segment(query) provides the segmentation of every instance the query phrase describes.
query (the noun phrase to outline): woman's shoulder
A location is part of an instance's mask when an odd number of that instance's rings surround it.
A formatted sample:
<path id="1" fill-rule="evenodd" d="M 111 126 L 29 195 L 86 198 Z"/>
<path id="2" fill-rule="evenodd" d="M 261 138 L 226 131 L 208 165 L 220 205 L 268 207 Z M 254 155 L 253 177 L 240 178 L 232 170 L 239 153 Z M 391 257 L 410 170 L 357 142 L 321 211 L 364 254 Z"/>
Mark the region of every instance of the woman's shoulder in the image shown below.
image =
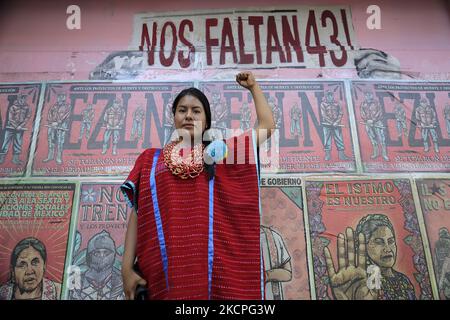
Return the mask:
<path id="1" fill-rule="evenodd" d="M 152 162 L 154 154 L 158 148 L 149 148 L 144 150 L 138 155 L 138 156 L 135 161 L 135 168 L 137 167 L 139 168 L 144 164 L 148 165 L 149 164 Z"/>
<path id="2" fill-rule="evenodd" d="M 140 153 L 139 158 L 143 158 L 152 157 L 155 153 L 157 150 L 161 150 L 161 148 L 148 148 L 144 150 Z"/>
<path id="3" fill-rule="evenodd" d="M 408 276 L 401 272 L 393 269 L 395 277 L 400 281 L 407 284 L 412 286 L 412 284 Z"/>

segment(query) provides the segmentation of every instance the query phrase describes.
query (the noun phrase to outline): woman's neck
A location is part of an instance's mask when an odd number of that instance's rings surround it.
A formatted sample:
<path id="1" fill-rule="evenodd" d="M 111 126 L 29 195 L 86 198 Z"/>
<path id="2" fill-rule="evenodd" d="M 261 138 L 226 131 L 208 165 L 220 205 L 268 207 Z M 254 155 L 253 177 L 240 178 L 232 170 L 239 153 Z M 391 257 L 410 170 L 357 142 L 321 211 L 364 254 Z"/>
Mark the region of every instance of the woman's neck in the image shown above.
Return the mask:
<path id="1" fill-rule="evenodd" d="M 387 277 L 393 277 L 394 275 L 393 268 L 381 268 L 380 267 L 382 276 Z"/>
<path id="2" fill-rule="evenodd" d="M 181 148 L 190 148 L 194 147 L 194 146 L 202 143 L 202 140 L 200 139 L 196 139 L 192 138 L 189 142 L 189 140 L 185 141 L 186 140 L 181 140 L 180 145 Z"/>
<path id="3" fill-rule="evenodd" d="M 41 281 L 41 284 L 37 286 L 38 287 L 34 290 L 30 292 L 21 291 L 18 287 L 14 286 L 14 299 L 17 300 L 24 300 L 22 299 L 31 300 L 37 300 L 41 298 L 42 296 L 42 287 L 43 285 Z"/>

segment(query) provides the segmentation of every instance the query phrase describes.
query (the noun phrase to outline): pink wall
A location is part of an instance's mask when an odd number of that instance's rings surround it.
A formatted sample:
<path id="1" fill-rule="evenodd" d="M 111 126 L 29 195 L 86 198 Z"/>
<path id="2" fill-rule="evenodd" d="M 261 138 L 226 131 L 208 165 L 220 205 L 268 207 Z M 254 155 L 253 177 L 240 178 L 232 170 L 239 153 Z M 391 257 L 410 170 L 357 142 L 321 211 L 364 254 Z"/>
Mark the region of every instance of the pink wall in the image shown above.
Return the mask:
<path id="1" fill-rule="evenodd" d="M 361 47 L 380 49 L 396 57 L 400 62 L 402 71 L 409 72 L 412 77 L 419 79 L 450 79 L 450 21 L 448 8 L 443 0 L 430 0 L 425 2 L 417 0 L 405 2 L 397 1 L 358 1 L 354 0 L 342 1 L 337 0 L 317 1 L 267 1 L 245 0 L 211 1 L 204 0 L 194 1 L 143 1 L 139 0 L 125 1 L 30 1 L 18 0 L 3 4 L 0 14 L 0 81 L 14 81 L 87 79 L 89 73 L 112 51 L 127 50 L 131 40 L 134 14 L 142 12 L 250 7 L 273 6 L 280 8 L 288 6 L 311 5 L 349 5 L 352 12 L 352 18 L 357 40 Z M 301 70 L 301 77 L 316 77 L 320 73 L 327 78 L 339 77 L 344 78 L 357 77 L 353 70 L 339 69 L 324 69 L 322 70 Z M 66 8 L 72 4 L 78 4 L 81 9 L 81 30 L 67 30 L 66 25 Z M 372 4 L 378 4 L 381 9 L 382 30 L 369 30 L 366 26 L 367 13 L 366 8 Z M 281 78 L 291 77 L 291 72 L 284 70 L 258 71 L 262 77 Z M 298 69 L 293 76 L 298 77 Z"/>

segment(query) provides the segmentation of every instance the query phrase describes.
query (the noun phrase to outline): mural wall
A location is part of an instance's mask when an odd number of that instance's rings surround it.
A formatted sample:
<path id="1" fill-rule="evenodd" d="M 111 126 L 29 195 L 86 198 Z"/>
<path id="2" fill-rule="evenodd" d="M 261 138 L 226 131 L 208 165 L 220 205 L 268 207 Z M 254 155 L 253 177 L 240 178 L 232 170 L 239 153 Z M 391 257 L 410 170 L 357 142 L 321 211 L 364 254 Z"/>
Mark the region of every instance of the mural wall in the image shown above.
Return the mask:
<path id="1" fill-rule="evenodd" d="M 115 300 L 124 298 L 120 272 L 126 226 L 131 211 L 119 189 L 139 154 L 147 148 L 161 148 L 174 130 L 171 109 L 174 96 L 184 88 L 195 86 L 205 92 L 211 103 L 213 127 L 225 134 L 228 129 L 248 129 L 256 126 L 256 115 L 251 95 L 234 82 L 236 72 L 249 69 L 255 74 L 273 111 L 277 132 L 261 148 L 261 243 L 267 280 L 265 290 L 268 299 L 450 299 L 450 59 L 450 22 L 445 1 L 427 1 L 427 16 L 420 1 L 409 2 L 407 6 L 394 2 L 332 1 L 265 3 L 242 1 L 181 3 L 175 7 L 167 3 L 151 4 L 139 0 L 123 3 L 79 1 L 80 29 L 69 27 L 77 24 L 76 10 L 67 12 L 70 2 L 50 1 L 41 4 L 19 0 L 0 9 L 0 237 L 0 299 L 28 299 Z M 366 11 L 372 3 L 380 8 L 380 29 L 372 28 L 377 11 Z M 425 26 L 417 24 L 417 19 L 428 21 Z"/>

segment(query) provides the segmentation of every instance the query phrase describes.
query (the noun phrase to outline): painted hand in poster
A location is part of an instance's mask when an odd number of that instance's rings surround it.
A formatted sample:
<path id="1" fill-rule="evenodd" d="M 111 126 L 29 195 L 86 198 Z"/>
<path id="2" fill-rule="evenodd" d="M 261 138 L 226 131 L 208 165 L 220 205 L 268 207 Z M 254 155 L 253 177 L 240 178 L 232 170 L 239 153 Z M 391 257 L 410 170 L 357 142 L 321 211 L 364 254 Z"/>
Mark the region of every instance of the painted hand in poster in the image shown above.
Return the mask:
<path id="1" fill-rule="evenodd" d="M 400 64 L 398 60 L 394 57 L 380 50 L 368 48 L 362 48 L 355 52 L 354 58 L 354 62 L 357 73 L 360 78 L 385 79 L 401 79 L 402 72 L 400 69 Z"/>
<path id="2" fill-rule="evenodd" d="M 360 220 L 355 231 L 348 226 L 345 236 L 339 233 L 337 244 L 338 267 L 336 271 L 328 246 L 324 250 L 326 259 L 329 282 L 334 298 L 340 300 L 415 300 L 415 294 L 413 285 L 406 275 L 394 269 L 397 257 L 397 246 L 394 228 L 388 217 L 383 214 L 370 214 Z"/>
<path id="3" fill-rule="evenodd" d="M 76 285 L 71 288 L 69 295 L 69 300 L 120 300 L 124 299 L 122 279 L 120 271 L 121 262 L 117 257 L 123 255 L 123 246 L 116 248 L 114 240 L 107 231 L 103 230 L 90 238 L 85 249 L 80 250 L 82 239 L 81 234 L 77 231 L 75 242 L 73 265 L 77 266 L 81 269 L 79 281 L 74 282 Z"/>
<path id="4" fill-rule="evenodd" d="M 356 250 L 354 238 L 354 232 L 352 228 L 347 228 L 345 238 L 343 234 L 338 234 L 338 270 L 336 271 L 334 267 L 332 258 L 328 247 L 324 247 L 329 279 L 330 284 L 334 298 L 338 300 L 353 300 L 357 299 L 372 300 L 377 298 L 377 293 L 369 289 L 367 285 L 366 262 L 366 254 L 365 238 L 363 234 L 358 234 L 359 242 L 358 250 Z"/>
<path id="5" fill-rule="evenodd" d="M 117 51 L 119 52 L 114 52 L 107 56 L 104 61 L 97 66 L 90 74 L 89 79 L 94 80 L 108 80 L 133 79 L 137 77 L 145 71 L 145 60 L 144 53 L 140 51 Z"/>
<path id="6" fill-rule="evenodd" d="M 47 262 L 47 253 L 45 245 L 38 239 L 31 237 L 24 239 L 17 243 L 11 254 L 10 275 L 8 282 L 0 286 L 0 300 L 56 300 L 60 298 L 61 284 L 49 279 L 45 277 Z"/>

